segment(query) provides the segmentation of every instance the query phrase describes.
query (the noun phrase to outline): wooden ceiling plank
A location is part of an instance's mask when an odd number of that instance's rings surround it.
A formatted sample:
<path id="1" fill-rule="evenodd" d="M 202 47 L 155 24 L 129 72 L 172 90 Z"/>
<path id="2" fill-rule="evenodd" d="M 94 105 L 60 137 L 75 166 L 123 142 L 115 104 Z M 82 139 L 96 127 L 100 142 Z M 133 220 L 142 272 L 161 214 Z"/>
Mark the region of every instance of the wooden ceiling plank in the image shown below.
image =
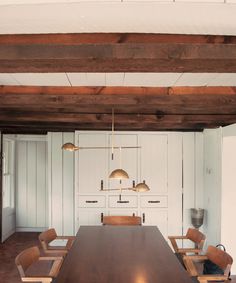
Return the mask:
<path id="1" fill-rule="evenodd" d="M 209 35 L 197 35 L 175 34 L 166 34 L 144 33 L 76 33 L 68 33 L 66 34 L 54 33 L 52 34 L 4 34 L 0 35 L 0 44 L 14 45 L 15 44 L 62 44 L 66 45 L 89 44 L 112 43 L 140 43 L 144 42 L 149 43 L 198 43 L 231 44 L 236 43 L 236 36 Z"/>
<path id="2" fill-rule="evenodd" d="M 87 34 L 83 35 L 79 34 L 75 35 L 67 34 L 50 34 L 46 36 L 44 35 L 4 35 L 0 36 L 0 72 L 4 73 L 19 72 L 197 72 L 236 72 L 236 37 L 179 35 L 115 34 Z"/>

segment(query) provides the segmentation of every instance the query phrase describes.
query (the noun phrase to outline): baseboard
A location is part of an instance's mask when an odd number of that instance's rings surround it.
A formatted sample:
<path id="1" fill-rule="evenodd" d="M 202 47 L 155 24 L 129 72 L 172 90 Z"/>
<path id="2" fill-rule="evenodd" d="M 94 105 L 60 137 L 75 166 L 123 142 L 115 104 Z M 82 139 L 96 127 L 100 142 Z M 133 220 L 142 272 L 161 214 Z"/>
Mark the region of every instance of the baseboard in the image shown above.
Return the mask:
<path id="1" fill-rule="evenodd" d="M 48 227 L 16 227 L 16 232 L 40 232 L 44 231 L 48 229 Z"/>

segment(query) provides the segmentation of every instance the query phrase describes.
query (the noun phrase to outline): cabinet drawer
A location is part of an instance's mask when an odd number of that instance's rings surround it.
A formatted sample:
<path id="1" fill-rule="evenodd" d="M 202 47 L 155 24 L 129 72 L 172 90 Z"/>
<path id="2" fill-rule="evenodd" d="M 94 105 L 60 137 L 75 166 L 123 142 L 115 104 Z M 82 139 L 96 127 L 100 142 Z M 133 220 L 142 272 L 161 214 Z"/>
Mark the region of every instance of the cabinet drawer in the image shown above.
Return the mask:
<path id="1" fill-rule="evenodd" d="M 119 200 L 119 196 L 117 195 L 115 196 L 109 196 L 109 207 L 113 208 L 132 208 L 137 207 L 137 196 L 132 196 L 122 195 L 121 197 L 121 201 Z"/>
<path id="2" fill-rule="evenodd" d="M 97 208 L 101 208 L 105 207 L 105 196 L 94 196 L 91 195 L 87 196 L 78 196 L 78 206 L 81 207 L 86 207 L 90 208 L 94 207 Z"/>
<path id="3" fill-rule="evenodd" d="M 166 208 L 168 205 L 168 201 L 167 196 L 156 196 L 152 195 L 154 196 L 142 196 L 140 197 L 141 207 L 148 207 Z"/>

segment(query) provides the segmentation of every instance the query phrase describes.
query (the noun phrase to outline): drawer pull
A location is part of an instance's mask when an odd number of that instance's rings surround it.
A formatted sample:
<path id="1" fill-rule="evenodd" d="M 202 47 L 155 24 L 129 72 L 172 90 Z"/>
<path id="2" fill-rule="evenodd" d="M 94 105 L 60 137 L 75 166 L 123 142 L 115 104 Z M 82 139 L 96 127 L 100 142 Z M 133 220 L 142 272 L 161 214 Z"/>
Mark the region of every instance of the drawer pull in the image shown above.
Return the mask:
<path id="1" fill-rule="evenodd" d="M 117 203 L 129 203 L 129 201 L 124 201 L 121 200 L 117 201 Z"/>
<path id="2" fill-rule="evenodd" d="M 93 200 L 89 201 L 91 200 L 86 200 L 86 203 L 98 203 L 98 201 L 97 200 L 91 201 Z"/>
<path id="3" fill-rule="evenodd" d="M 148 201 L 148 203 L 160 203 L 160 201 L 150 201 L 152 200 Z"/>
<path id="4" fill-rule="evenodd" d="M 101 223 L 103 223 L 103 213 L 101 213 Z"/>
<path id="5" fill-rule="evenodd" d="M 143 223 L 145 223 L 145 213 L 143 213 L 142 216 Z"/>

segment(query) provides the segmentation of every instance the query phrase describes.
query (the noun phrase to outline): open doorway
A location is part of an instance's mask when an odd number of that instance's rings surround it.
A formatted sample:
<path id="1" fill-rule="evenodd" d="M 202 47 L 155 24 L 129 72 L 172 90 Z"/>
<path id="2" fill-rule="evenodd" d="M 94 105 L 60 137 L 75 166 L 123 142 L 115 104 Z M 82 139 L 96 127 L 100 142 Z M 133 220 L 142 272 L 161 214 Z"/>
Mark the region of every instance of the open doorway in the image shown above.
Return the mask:
<path id="1" fill-rule="evenodd" d="M 46 230 L 48 226 L 48 206 L 47 171 L 47 140 L 46 136 L 36 135 L 32 136 L 26 135 L 3 135 L 3 189 L 2 200 L 3 198 L 2 219 L 2 241 L 4 241 L 12 234 L 16 231 L 25 232 L 33 232 Z"/>

